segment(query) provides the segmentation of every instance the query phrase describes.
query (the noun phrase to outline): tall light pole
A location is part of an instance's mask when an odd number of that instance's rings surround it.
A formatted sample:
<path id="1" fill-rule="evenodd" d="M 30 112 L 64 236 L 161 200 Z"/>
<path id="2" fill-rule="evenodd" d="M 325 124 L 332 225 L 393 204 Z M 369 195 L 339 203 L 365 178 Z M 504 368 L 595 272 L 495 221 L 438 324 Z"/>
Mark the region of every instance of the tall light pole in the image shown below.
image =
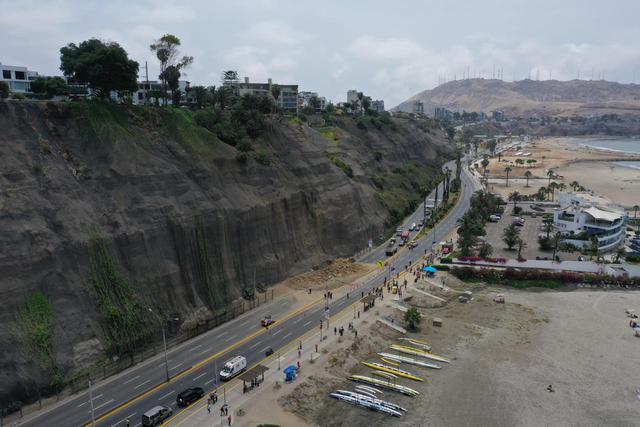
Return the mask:
<path id="1" fill-rule="evenodd" d="M 165 370 L 166 378 L 166 382 L 170 381 L 168 364 L 167 349 L 166 336 L 164 323 L 160 320 L 160 317 L 156 315 L 160 323 L 162 331 L 163 345 L 164 350 Z M 154 312 L 149 306 L 148 311 L 154 314 L 156 313 Z"/>
<path id="2" fill-rule="evenodd" d="M 91 379 L 88 380 L 89 392 L 89 397 L 91 413 L 91 423 L 92 427 L 95 427 L 95 419 L 94 408 L 92 392 L 92 384 Z"/>

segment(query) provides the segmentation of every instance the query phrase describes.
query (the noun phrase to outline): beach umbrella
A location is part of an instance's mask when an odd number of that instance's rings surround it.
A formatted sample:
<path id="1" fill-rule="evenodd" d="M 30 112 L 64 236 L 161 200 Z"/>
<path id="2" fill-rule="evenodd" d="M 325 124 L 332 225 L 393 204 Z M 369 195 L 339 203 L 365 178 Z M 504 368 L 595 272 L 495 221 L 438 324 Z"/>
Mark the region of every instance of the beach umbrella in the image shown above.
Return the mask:
<path id="1" fill-rule="evenodd" d="M 424 267 L 423 271 L 430 273 L 434 273 L 438 270 L 436 268 L 432 266 L 427 266 L 429 267 Z"/>

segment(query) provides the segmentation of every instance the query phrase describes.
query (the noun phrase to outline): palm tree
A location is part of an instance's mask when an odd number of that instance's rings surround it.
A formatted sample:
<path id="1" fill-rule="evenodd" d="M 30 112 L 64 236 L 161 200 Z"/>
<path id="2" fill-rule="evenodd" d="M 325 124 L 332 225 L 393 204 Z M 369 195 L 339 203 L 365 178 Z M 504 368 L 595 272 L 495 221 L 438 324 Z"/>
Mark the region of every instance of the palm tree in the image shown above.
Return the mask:
<path id="1" fill-rule="evenodd" d="M 634 214 L 634 219 L 637 219 L 638 211 L 639 209 L 640 211 L 640 207 L 639 205 L 635 205 L 633 206 Z"/>
<path id="2" fill-rule="evenodd" d="M 576 181 L 574 180 L 569 184 L 571 188 L 572 188 L 575 193 L 580 186 L 580 184 Z"/>
<path id="3" fill-rule="evenodd" d="M 420 323 L 421 319 L 421 315 L 419 311 L 414 307 L 410 307 L 405 313 L 404 319 L 408 329 L 415 330 L 417 325 Z"/>
<path id="4" fill-rule="evenodd" d="M 547 157 L 543 155 L 542 158 L 542 163 L 544 166 L 544 161 L 546 158 Z"/>
<path id="5" fill-rule="evenodd" d="M 559 183 L 557 186 L 558 191 L 562 192 L 563 191 L 566 189 L 566 185 L 563 183 Z"/>
<path id="6" fill-rule="evenodd" d="M 516 165 L 521 166 L 523 166 L 525 162 L 523 159 L 516 159 L 515 161 Z"/>
<path id="7" fill-rule="evenodd" d="M 520 193 L 516 191 L 513 192 L 508 195 L 508 199 L 509 201 L 513 201 L 514 205 L 514 209 L 515 209 L 517 201 L 519 201 L 521 197 Z"/>
<path id="8" fill-rule="evenodd" d="M 527 170 L 524 174 L 524 175 L 526 179 L 526 187 L 529 187 L 528 182 L 532 175 L 531 171 Z"/>
<path id="9" fill-rule="evenodd" d="M 552 200 L 550 201 L 554 201 L 555 197 L 555 191 L 558 187 L 558 184 L 555 182 L 553 182 L 549 184 L 548 189 L 548 193 L 550 193 L 552 197 Z"/>
<path id="10" fill-rule="evenodd" d="M 486 175 L 488 164 L 489 166 L 490 162 L 487 155 L 486 154 L 483 158 L 483 159 L 481 162 L 482 165 L 484 170 L 484 175 Z"/>
<path id="11" fill-rule="evenodd" d="M 546 174 L 548 177 L 548 186 L 551 182 L 552 177 L 553 178 L 555 174 L 554 174 L 553 170 L 548 170 Z"/>
<path id="12" fill-rule="evenodd" d="M 508 166 L 503 170 L 506 172 L 506 185 L 508 188 L 508 184 L 509 174 L 512 170 L 512 168 Z"/>

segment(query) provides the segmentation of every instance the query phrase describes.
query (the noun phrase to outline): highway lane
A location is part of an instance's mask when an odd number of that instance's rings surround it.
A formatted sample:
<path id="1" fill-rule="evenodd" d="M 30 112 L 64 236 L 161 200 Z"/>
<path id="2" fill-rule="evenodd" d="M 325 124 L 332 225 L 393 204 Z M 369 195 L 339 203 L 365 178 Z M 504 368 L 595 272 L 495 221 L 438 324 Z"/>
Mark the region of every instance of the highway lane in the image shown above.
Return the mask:
<path id="1" fill-rule="evenodd" d="M 272 314 L 275 319 L 281 318 L 291 311 L 294 301 L 290 299 L 280 299 L 263 305 L 173 348 L 169 349 L 168 356 L 170 376 L 174 377 L 185 370 L 237 342 L 262 330 L 258 321 L 266 314 Z M 125 371 L 93 386 L 94 408 L 96 417 L 118 407 L 132 398 L 160 384 L 165 383 L 164 355 L 161 353 Z M 59 404 L 43 410 L 34 417 L 21 422 L 22 426 L 79 425 L 90 420 L 90 409 L 88 391 L 85 391 L 65 400 Z"/>
<path id="2" fill-rule="evenodd" d="M 268 348 L 278 349 L 290 343 L 313 328 L 317 328 L 324 311 L 323 303 L 313 306 L 275 326 L 266 334 L 258 324 L 259 319 L 268 312 L 279 318 L 287 311 L 286 307 L 273 307 L 282 302 L 276 301 L 259 308 L 170 350 L 168 358 L 171 376 L 179 375 L 168 383 L 164 383 L 164 362 L 161 355 L 134 367 L 128 371 L 95 387 L 93 393 L 96 418 L 116 408 L 121 408 L 98 421 L 99 426 L 123 426 L 126 418 L 130 419 L 132 426 L 137 426 L 144 412 L 158 404 L 175 408 L 175 396 L 183 389 L 194 386 L 201 386 L 207 391 L 214 389 L 217 383 L 216 371 L 220 369 L 224 362 L 234 355 L 241 354 L 247 357 L 249 367 L 264 358 L 264 351 Z M 23 425 L 81 425 L 91 422 L 87 392 L 69 400 Z M 464 188 L 460 201 L 436 229 L 435 240 L 443 238 L 454 228 L 457 220 L 467 210 L 474 183 L 465 170 L 462 177 Z M 427 237 L 420 240 L 417 248 L 413 250 L 402 249 L 395 258 L 396 266 L 403 266 L 417 259 L 421 253 L 431 248 L 432 232 Z M 330 313 L 337 313 L 354 302 L 354 295 L 349 300 L 343 295 L 330 303 Z M 382 284 L 386 271 L 379 271 L 377 275 L 363 285 L 362 293 Z M 381 254 L 370 253 L 371 262 L 386 258 L 383 247 Z M 138 398 L 122 407 L 123 403 L 140 394 Z M 198 366 L 181 374 L 179 373 L 193 366 Z M 413 215 L 422 215 L 420 209 Z"/>

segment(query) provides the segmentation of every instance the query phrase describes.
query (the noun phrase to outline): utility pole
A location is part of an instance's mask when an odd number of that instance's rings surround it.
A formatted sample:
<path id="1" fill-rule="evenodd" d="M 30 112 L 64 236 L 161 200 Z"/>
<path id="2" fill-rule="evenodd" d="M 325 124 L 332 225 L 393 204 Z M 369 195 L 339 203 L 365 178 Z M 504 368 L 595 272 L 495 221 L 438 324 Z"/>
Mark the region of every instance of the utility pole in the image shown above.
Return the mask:
<path id="1" fill-rule="evenodd" d="M 150 91 L 148 72 L 148 65 L 146 60 L 145 62 L 145 75 L 146 81 L 145 100 L 145 104 L 148 105 L 149 105 L 149 89 Z"/>
<path id="2" fill-rule="evenodd" d="M 168 362 L 167 351 L 167 347 L 165 329 L 164 324 L 162 327 L 162 332 L 164 351 L 165 368 L 166 378 L 166 382 L 169 382 L 170 379 L 169 374 Z"/>
<path id="3" fill-rule="evenodd" d="M 92 384 L 91 379 L 88 380 L 89 392 L 89 397 L 91 412 L 91 423 L 92 427 L 95 427 L 95 420 L 94 407 L 92 393 Z"/>

